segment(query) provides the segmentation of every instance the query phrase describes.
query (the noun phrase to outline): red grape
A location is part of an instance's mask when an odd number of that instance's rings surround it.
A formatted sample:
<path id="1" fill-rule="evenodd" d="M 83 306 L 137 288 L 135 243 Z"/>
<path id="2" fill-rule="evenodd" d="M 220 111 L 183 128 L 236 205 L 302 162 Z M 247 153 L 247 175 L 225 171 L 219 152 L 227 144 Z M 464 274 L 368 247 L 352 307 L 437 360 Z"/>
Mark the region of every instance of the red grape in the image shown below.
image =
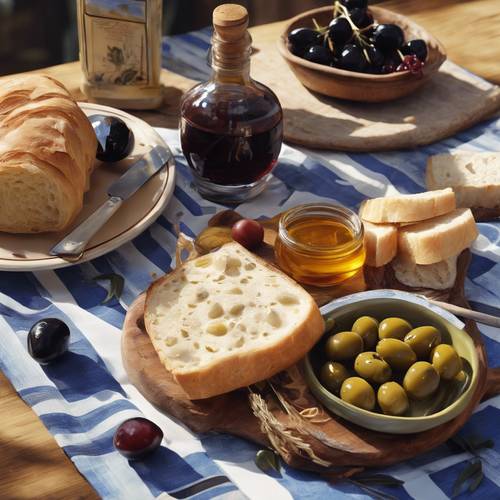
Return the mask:
<path id="1" fill-rule="evenodd" d="M 163 432 L 156 424 L 145 418 L 140 417 L 129 419 L 123 422 L 117 429 L 113 439 L 113 443 L 116 449 L 124 456 L 129 459 L 136 459 L 141 458 L 157 449 L 160 445 L 163 438 Z"/>
<path id="2" fill-rule="evenodd" d="M 232 238 L 243 246 L 248 249 L 253 249 L 262 243 L 264 236 L 264 231 L 262 226 L 257 221 L 250 219 L 242 219 L 234 224 L 231 231 Z"/>

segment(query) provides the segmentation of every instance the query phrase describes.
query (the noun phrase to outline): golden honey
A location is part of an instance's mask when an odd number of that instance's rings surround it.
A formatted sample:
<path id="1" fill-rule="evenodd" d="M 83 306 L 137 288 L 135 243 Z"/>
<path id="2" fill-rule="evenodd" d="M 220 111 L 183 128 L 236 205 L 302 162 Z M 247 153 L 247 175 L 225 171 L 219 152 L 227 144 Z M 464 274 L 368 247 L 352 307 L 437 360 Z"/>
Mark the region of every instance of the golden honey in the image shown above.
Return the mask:
<path id="1" fill-rule="evenodd" d="M 275 244 L 275 254 L 277 262 L 281 269 L 300 283 L 323 287 L 335 285 L 353 276 L 363 267 L 365 260 L 365 251 L 363 243 L 363 226 L 358 216 L 349 209 L 337 205 L 321 204 L 308 204 L 296 207 L 285 213 L 280 220 L 278 237 Z"/>

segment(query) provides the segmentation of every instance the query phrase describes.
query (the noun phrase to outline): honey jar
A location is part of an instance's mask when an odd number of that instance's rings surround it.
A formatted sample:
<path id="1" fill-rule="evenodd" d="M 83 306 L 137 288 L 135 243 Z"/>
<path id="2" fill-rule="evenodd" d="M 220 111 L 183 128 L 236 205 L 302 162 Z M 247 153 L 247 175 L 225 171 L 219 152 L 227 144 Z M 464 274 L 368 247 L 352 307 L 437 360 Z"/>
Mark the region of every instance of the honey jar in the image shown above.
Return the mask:
<path id="1" fill-rule="evenodd" d="M 278 265 L 286 273 L 300 283 L 322 287 L 335 285 L 353 276 L 363 267 L 365 260 L 365 251 L 363 242 L 364 234 L 363 226 L 357 214 L 346 208 L 338 205 L 322 204 L 304 204 L 289 210 L 280 218 L 278 235 L 275 245 L 275 254 Z"/>

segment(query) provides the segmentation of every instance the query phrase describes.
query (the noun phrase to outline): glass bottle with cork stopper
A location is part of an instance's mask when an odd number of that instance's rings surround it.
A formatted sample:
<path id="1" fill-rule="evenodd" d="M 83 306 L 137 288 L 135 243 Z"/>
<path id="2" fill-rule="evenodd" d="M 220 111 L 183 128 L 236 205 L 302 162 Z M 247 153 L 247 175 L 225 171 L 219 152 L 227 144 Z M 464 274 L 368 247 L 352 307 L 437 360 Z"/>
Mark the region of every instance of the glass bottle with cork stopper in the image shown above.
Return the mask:
<path id="1" fill-rule="evenodd" d="M 263 191 L 279 156 L 283 138 L 283 118 L 281 105 L 273 92 L 262 84 L 251 79 L 250 74 L 251 39 L 248 29 L 248 11 L 241 5 L 225 4 L 216 8 L 213 13 L 214 34 L 212 38 L 211 63 L 213 70 L 211 79 L 194 87 L 185 94 L 181 101 L 181 141 L 183 152 L 193 173 L 195 185 L 203 197 L 222 203 L 238 203 L 254 197 Z"/>

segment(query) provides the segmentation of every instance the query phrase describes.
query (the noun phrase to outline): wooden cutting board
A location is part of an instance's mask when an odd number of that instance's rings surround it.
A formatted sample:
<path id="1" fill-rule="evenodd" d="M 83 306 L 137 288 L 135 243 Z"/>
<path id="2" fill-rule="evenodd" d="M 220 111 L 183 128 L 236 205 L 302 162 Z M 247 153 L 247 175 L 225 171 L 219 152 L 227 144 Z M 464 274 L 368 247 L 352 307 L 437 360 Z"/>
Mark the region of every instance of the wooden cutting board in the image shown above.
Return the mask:
<path id="1" fill-rule="evenodd" d="M 328 413 L 307 388 L 298 365 L 272 378 L 271 383 L 257 399 L 259 408 L 255 408 L 256 396 L 246 388 L 205 400 L 191 401 L 160 361 L 144 328 L 143 317 L 145 296 L 141 295 L 129 309 L 124 325 L 122 340 L 122 355 L 125 368 L 131 381 L 149 401 L 196 432 L 216 431 L 240 436 L 261 445 L 274 446 L 286 462 L 292 466 L 334 476 L 345 475 L 361 467 L 389 465 L 418 455 L 446 441 L 465 423 L 482 398 L 500 392 L 500 371 L 487 368 L 486 355 L 479 331 L 473 322 L 466 323 L 466 330 L 475 341 L 479 359 L 478 387 L 467 409 L 456 419 L 429 431 L 409 436 L 382 434 L 358 427 Z M 380 281 L 378 274 L 366 273 L 368 284 L 359 275 L 352 284 L 339 289 L 310 290 L 318 303 L 323 303 L 340 294 L 377 286 Z M 448 291 L 446 298 L 457 305 L 467 306 L 463 287 L 470 257 L 465 251 L 459 259 L 459 275 L 453 289 Z M 258 252 L 260 256 L 269 259 L 272 254 L 269 250 L 275 235 L 275 219 L 266 223 L 266 243 Z M 211 224 L 231 225 L 238 216 L 235 212 L 227 211 L 216 215 Z M 299 408 L 318 408 L 314 418 L 302 418 Z M 291 409 L 286 411 L 276 398 L 277 391 Z M 293 436 L 293 443 L 282 436 Z"/>
<path id="2" fill-rule="evenodd" d="M 500 88 L 476 77 L 450 62 L 445 62 L 436 75 L 420 89 L 408 97 L 385 103 L 359 103 L 335 99 L 311 92 L 300 83 L 279 53 L 276 42 L 267 39 L 261 40 L 257 31 L 254 37 L 254 45 L 258 51 L 252 57 L 252 77 L 270 87 L 277 95 L 284 109 L 284 122 L 285 138 L 287 142 L 311 148 L 360 152 L 369 152 L 413 148 L 435 142 L 451 136 L 474 125 L 500 109 Z"/>

